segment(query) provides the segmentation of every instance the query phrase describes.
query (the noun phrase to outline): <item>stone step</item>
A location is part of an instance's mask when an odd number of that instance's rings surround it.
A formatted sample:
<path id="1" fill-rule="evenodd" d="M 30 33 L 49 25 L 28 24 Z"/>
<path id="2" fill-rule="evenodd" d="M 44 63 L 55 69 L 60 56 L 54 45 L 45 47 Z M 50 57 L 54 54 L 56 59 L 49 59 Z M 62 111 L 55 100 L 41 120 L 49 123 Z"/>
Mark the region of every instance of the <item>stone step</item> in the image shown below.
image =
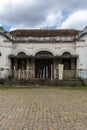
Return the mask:
<path id="1" fill-rule="evenodd" d="M 83 82 L 82 81 L 78 79 L 66 80 L 60 80 L 62 81 L 58 80 L 18 80 L 14 79 L 12 80 L 6 80 L 4 81 L 4 85 L 12 85 L 10 86 L 18 85 L 25 86 L 29 85 L 33 85 L 38 86 L 38 85 L 45 86 L 79 86 L 83 85 Z"/>

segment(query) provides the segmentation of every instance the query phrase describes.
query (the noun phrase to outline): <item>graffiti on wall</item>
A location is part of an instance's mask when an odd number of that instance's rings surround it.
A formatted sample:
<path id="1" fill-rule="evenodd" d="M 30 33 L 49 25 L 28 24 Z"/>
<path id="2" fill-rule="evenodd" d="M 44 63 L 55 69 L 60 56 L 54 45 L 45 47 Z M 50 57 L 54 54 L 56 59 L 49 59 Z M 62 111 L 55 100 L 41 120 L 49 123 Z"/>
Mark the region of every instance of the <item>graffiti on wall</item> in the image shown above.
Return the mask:
<path id="1" fill-rule="evenodd" d="M 79 77 L 81 78 L 85 78 L 86 80 L 87 76 L 87 70 L 79 70 Z"/>

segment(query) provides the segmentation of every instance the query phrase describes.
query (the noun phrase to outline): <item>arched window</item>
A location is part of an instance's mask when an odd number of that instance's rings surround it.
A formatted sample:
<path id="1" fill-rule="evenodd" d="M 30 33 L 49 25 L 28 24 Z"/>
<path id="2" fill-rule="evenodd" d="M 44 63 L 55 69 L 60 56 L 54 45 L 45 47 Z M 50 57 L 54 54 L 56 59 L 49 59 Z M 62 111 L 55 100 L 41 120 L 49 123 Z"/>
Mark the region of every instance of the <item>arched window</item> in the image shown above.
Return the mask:
<path id="1" fill-rule="evenodd" d="M 70 57 L 72 55 L 68 52 L 65 52 L 61 55 L 65 57 Z"/>
<path id="2" fill-rule="evenodd" d="M 35 54 L 37 55 L 34 56 L 45 57 L 49 57 L 54 55 L 50 52 L 46 51 L 41 51 Z"/>
<path id="3" fill-rule="evenodd" d="M 26 57 L 26 54 L 23 52 L 19 52 L 17 55 L 17 57 Z"/>

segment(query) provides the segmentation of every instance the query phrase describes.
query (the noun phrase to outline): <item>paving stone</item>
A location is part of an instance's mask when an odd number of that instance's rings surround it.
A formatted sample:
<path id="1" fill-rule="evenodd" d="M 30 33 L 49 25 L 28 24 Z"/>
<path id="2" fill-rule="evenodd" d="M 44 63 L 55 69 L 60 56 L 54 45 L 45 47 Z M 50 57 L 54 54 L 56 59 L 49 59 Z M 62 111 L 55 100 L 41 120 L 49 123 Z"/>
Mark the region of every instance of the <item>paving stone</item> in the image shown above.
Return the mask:
<path id="1" fill-rule="evenodd" d="M 0 90 L 0 130 L 86 130 L 87 128 L 87 90 L 64 90 L 57 88 L 48 88 L 44 87 L 46 88 L 20 89 L 9 89 L 3 90 L 5 91 Z"/>

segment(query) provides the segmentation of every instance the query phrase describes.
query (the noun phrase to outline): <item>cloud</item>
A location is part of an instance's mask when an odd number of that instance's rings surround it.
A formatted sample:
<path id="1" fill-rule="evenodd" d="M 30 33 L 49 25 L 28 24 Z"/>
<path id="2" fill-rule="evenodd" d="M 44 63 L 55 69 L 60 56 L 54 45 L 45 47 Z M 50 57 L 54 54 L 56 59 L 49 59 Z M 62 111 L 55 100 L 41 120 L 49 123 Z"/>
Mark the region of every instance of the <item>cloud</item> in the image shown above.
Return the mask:
<path id="1" fill-rule="evenodd" d="M 87 25 L 87 10 L 83 10 L 76 12 L 69 16 L 62 24 L 60 28 L 71 28 L 82 29 L 83 27 Z"/>
<path id="2" fill-rule="evenodd" d="M 66 22 L 67 18 L 66 16 L 68 12 L 70 18 L 72 16 L 72 12 L 74 15 L 74 13 L 87 8 L 87 1 L 83 2 L 82 0 L 75 0 L 71 1 L 67 0 L 59 0 L 61 1 L 55 0 L 49 0 L 51 1 L 43 0 L 0 0 L 0 24 L 3 24 L 11 27 L 11 29 L 20 28 L 56 28 L 63 27 L 64 21 Z M 62 12 L 64 11 L 65 13 Z"/>
<path id="3" fill-rule="evenodd" d="M 45 21 L 44 21 L 39 25 L 36 26 L 36 28 L 57 28 L 55 27 L 60 25 L 63 18 L 63 16 L 61 12 L 56 12 L 54 13 L 48 13 L 50 14 L 46 17 Z"/>

